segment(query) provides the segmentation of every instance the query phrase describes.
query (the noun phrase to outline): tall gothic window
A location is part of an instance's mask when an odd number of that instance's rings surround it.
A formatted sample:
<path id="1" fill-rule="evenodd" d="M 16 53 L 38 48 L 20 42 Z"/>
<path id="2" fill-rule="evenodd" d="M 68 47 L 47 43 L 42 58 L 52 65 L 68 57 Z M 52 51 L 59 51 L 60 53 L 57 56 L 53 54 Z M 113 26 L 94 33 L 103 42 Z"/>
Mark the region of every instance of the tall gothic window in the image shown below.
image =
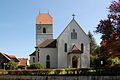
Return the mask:
<path id="1" fill-rule="evenodd" d="M 39 61 L 39 51 L 38 53 L 38 63 Z"/>
<path id="2" fill-rule="evenodd" d="M 50 68 L 50 56 L 48 54 L 46 57 L 46 68 Z"/>
<path id="3" fill-rule="evenodd" d="M 65 43 L 64 46 L 64 51 L 67 52 L 67 43 Z"/>
<path id="4" fill-rule="evenodd" d="M 39 61 L 39 48 L 38 50 L 38 63 Z"/>
<path id="5" fill-rule="evenodd" d="M 33 63 L 35 63 L 35 57 L 33 57 Z"/>
<path id="6" fill-rule="evenodd" d="M 46 33 L 46 28 L 43 28 L 43 33 Z"/>
<path id="7" fill-rule="evenodd" d="M 85 44 L 81 43 L 81 51 L 83 54 L 84 50 L 84 45 Z"/>
<path id="8" fill-rule="evenodd" d="M 76 33 L 74 28 L 72 33 L 71 31 L 71 39 L 77 39 L 77 31 Z"/>

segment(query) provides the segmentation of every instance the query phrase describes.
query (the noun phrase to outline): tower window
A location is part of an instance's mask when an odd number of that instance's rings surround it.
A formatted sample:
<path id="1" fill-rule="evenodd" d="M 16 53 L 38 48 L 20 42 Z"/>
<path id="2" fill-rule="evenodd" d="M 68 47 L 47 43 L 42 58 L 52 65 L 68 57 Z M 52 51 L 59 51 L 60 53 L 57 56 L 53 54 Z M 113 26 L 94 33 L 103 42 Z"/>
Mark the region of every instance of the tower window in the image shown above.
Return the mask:
<path id="1" fill-rule="evenodd" d="M 82 42 L 81 44 L 81 51 L 83 54 L 84 50 L 84 46 Z"/>
<path id="2" fill-rule="evenodd" d="M 67 43 L 65 43 L 64 46 L 64 51 L 67 52 Z"/>
<path id="3" fill-rule="evenodd" d="M 43 28 L 43 33 L 46 33 L 46 28 Z"/>
<path id="4" fill-rule="evenodd" d="M 74 28 L 72 33 L 71 31 L 71 39 L 77 39 L 77 31 L 76 33 Z"/>
<path id="5" fill-rule="evenodd" d="M 50 56 L 48 54 L 46 57 L 46 68 L 50 68 Z"/>

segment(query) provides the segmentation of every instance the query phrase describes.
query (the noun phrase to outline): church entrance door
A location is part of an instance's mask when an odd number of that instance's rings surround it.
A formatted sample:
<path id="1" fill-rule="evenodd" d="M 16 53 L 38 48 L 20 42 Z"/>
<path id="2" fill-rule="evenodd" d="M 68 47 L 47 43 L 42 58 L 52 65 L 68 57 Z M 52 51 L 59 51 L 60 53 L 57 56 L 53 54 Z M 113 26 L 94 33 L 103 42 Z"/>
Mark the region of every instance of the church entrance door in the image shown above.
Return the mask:
<path id="1" fill-rule="evenodd" d="M 78 58 L 75 56 L 73 56 L 72 61 L 72 68 L 77 68 L 78 64 Z"/>

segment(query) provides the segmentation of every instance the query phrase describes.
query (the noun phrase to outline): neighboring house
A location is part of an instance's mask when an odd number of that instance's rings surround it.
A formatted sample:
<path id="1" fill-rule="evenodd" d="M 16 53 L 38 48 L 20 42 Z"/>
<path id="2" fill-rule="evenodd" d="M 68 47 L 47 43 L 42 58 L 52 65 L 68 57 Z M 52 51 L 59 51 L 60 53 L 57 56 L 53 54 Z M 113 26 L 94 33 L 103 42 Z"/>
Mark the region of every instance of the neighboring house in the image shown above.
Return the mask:
<path id="1" fill-rule="evenodd" d="M 90 66 L 90 40 L 89 38 L 78 23 L 76 21 L 73 15 L 73 19 L 71 21 L 66 27 L 60 35 L 59 35 L 57 39 L 53 39 L 53 26 L 52 17 L 48 14 L 42 13 L 44 14 L 38 14 L 36 18 L 36 45 L 35 49 L 37 49 L 31 54 L 30 55 L 30 64 L 37 63 L 43 64 L 44 68 L 89 68 Z"/>
<path id="2" fill-rule="evenodd" d="M 18 68 L 25 69 L 27 69 L 28 64 L 29 66 L 28 58 L 18 58 L 19 62 L 18 65 L 17 63 Z"/>
<path id="3" fill-rule="evenodd" d="M 4 69 L 6 67 L 4 66 L 8 66 L 5 64 L 12 60 L 15 61 L 18 67 L 18 68 L 25 69 L 26 69 L 29 64 L 28 58 L 15 58 L 17 57 L 13 55 L 9 55 L 4 53 L 0 53 L 0 69 Z"/>
<path id="4" fill-rule="evenodd" d="M 20 61 L 13 55 L 8 55 L 4 53 L 0 53 L 0 69 L 4 69 L 4 66 L 6 66 L 5 63 L 7 63 L 12 60 L 16 62 L 17 63 Z"/>

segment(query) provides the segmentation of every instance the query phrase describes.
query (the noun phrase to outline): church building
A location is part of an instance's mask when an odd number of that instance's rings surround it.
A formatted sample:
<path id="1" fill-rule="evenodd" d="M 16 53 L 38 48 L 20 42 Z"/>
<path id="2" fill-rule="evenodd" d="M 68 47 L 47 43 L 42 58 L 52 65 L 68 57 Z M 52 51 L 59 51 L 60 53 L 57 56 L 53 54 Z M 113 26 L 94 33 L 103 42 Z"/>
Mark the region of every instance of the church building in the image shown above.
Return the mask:
<path id="1" fill-rule="evenodd" d="M 85 33 L 81 27 L 74 18 L 74 14 L 73 17 L 73 18 L 60 35 L 55 40 L 53 37 L 53 19 L 50 14 L 45 13 L 41 13 L 36 16 L 36 42 L 35 51 L 31 54 L 30 55 L 30 64 L 36 63 L 40 63 L 45 68 L 89 68 L 90 66 L 90 40 L 86 33 Z"/>

